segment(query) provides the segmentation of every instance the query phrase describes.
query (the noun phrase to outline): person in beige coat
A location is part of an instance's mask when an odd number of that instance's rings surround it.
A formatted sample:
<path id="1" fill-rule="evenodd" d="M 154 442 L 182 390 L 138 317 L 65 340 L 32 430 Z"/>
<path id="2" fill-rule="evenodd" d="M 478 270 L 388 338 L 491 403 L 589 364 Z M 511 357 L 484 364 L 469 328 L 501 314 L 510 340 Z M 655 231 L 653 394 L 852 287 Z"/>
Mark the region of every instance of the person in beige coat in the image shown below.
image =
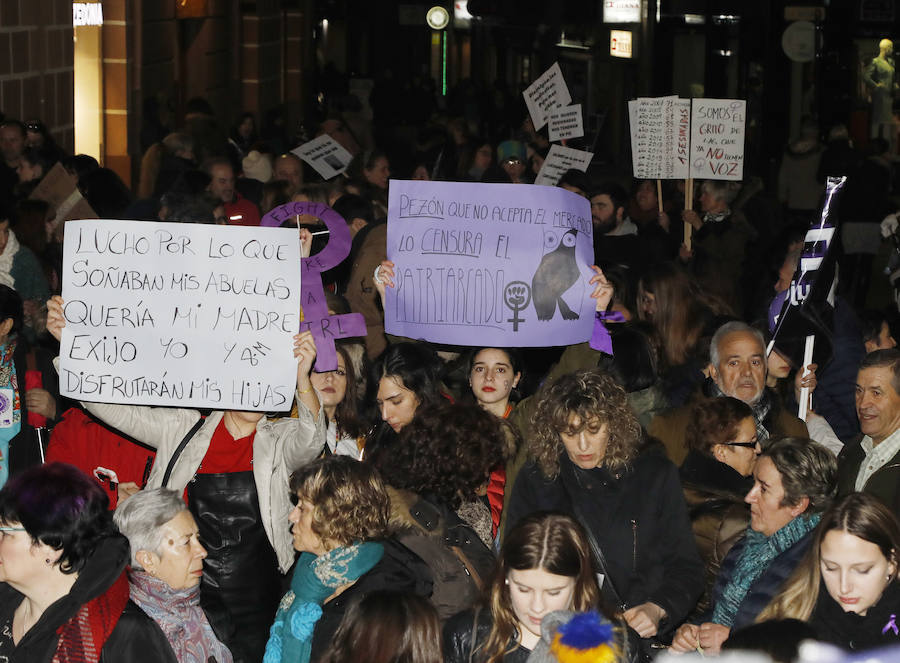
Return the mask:
<path id="1" fill-rule="evenodd" d="M 281 575 L 287 572 L 295 559 L 291 534 L 285 524 L 291 509 L 289 482 L 292 473 L 318 456 L 325 443 L 324 415 L 308 377 L 316 354 L 312 334 L 305 332 L 294 337 L 294 355 L 298 360 L 297 394 L 298 417 L 267 418 L 262 412 L 214 411 L 204 418 L 198 410 L 164 407 L 150 407 L 102 403 L 82 403 L 89 412 L 118 431 L 156 449 L 156 459 L 145 487 L 166 487 L 182 492 L 199 527 L 201 542 L 208 552 L 201 589 L 201 603 L 218 635 L 232 651 L 235 661 L 261 661 L 269 626 L 280 596 Z M 48 304 L 48 330 L 59 340 L 65 323 L 62 298 L 54 297 Z"/>

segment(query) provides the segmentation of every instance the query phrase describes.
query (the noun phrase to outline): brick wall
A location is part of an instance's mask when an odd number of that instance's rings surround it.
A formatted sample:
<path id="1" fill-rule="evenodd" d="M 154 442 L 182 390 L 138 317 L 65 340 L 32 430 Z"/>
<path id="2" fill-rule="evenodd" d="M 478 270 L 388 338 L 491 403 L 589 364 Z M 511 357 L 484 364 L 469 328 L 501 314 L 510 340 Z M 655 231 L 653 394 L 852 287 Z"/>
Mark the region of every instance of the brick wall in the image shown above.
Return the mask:
<path id="1" fill-rule="evenodd" d="M 73 49 L 72 0 L 0 0 L 0 108 L 7 117 L 24 120 L 41 119 L 64 149 L 70 151 L 74 148 L 73 90 Z"/>

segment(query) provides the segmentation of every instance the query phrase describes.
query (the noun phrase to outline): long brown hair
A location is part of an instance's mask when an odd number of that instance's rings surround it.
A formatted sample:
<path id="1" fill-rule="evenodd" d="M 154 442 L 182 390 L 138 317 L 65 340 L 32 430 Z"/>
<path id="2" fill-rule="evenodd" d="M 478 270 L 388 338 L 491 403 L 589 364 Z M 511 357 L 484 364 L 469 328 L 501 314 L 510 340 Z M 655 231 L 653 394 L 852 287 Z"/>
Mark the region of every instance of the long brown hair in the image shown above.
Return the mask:
<path id="1" fill-rule="evenodd" d="M 793 619 L 808 620 L 814 608 L 821 590 L 821 544 L 829 531 L 845 532 L 878 546 L 885 558 L 895 566 L 891 582 L 896 582 L 898 577 L 897 560 L 900 547 L 900 524 L 892 511 L 877 498 L 863 492 L 856 492 L 848 495 L 833 505 L 823 517 L 816 530 L 813 541 L 806 555 L 775 598 L 757 617 L 757 622 L 773 619 Z"/>
<path id="2" fill-rule="evenodd" d="M 705 291 L 689 273 L 672 262 L 663 262 L 650 268 L 642 275 L 637 291 L 655 295 L 656 309 L 652 322 L 663 342 L 664 355 L 668 367 L 683 365 L 698 349 L 707 321 L 712 317 L 734 315 L 726 303 L 719 298 Z M 641 319 L 646 319 L 642 307 L 638 304 L 638 314 Z"/>
<path id="3" fill-rule="evenodd" d="M 437 611 L 426 599 L 412 594 L 405 594 L 386 591 L 378 591 L 370 593 L 347 609 L 329 647 L 318 663 L 357 663 L 363 661 L 367 663 L 442 663 L 441 629 Z"/>
<path id="4" fill-rule="evenodd" d="M 524 518 L 506 534 L 491 584 L 486 588 L 485 599 L 493 621 L 491 631 L 483 646 L 482 658 L 488 663 L 501 663 L 518 628 L 512 606 L 507 579 L 510 570 L 523 570 L 540 569 L 552 574 L 575 578 L 572 610 L 583 612 L 598 607 L 600 594 L 592 564 L 589 544 L 581 526 L 572 517 L 554 513 L 538 513 Z"/>

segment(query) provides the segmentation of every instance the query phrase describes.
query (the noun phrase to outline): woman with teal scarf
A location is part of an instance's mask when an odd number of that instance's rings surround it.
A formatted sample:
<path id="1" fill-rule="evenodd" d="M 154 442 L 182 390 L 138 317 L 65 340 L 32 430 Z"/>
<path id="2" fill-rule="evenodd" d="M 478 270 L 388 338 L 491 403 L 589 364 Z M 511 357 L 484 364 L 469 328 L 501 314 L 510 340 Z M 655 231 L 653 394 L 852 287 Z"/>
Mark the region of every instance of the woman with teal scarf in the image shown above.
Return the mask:
<path id="1" fill-rule="evenodd" d="M 697 623 L 685 624 L 678 629 L 670 649 L 675 652 L 700 651 L 716 654 L 732 630 L 751 624 L 759 613 L 765 608 L 805 554 L 812 539 L 812 533 L 835 495 L 837 466 L 834 456 L 818 443 L 802 438 L 784 438 L 771 442 L 760 455 L 753 473 L 754 485 L 745 498 L 751 509 L 751 522 L 744 537 L 735 545 L 724 560 L 713 591 L 712 611 Z"/>
<path id="2" fill-rule="evenodd" d="M 417 556 L 389 536 L 390 501 L 383 483 L 374 469 L 349 457 L 336 455 L 319 459 L 297 471 L 291 479 L 291 490 L 297 504 L 289 516 L 294 548 L 301 553 L 292 577 L 290 589 L 279 604 L 262 663 L 305 663 L 318 660 L 338 626 L 348 605 L 372 591 L 387 589 L 428 597 L 431 593 L 432 581 L 427 565 Z"/>

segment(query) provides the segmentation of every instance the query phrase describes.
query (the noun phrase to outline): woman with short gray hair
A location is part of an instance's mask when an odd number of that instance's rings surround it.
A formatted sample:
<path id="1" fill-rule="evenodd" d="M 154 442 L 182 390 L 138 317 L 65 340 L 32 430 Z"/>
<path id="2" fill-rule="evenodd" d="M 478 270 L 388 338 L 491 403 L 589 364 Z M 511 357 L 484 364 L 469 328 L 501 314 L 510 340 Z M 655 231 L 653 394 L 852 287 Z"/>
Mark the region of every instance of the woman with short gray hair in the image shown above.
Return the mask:
<path id="1" fill-rule="evenodd" d="M 159 488 L 141 491 L 120 503 L 114 514 L 114 521 L 119 530 L 129 540 L 131 555 L 129 582 L 131 599 L 159 624 L 180 663 L 232 663 L 232 653 L 217 637 L 199 604 L 201 579 L 206 551 L 199 542 L 197 525 L 177 491 Z"/>

